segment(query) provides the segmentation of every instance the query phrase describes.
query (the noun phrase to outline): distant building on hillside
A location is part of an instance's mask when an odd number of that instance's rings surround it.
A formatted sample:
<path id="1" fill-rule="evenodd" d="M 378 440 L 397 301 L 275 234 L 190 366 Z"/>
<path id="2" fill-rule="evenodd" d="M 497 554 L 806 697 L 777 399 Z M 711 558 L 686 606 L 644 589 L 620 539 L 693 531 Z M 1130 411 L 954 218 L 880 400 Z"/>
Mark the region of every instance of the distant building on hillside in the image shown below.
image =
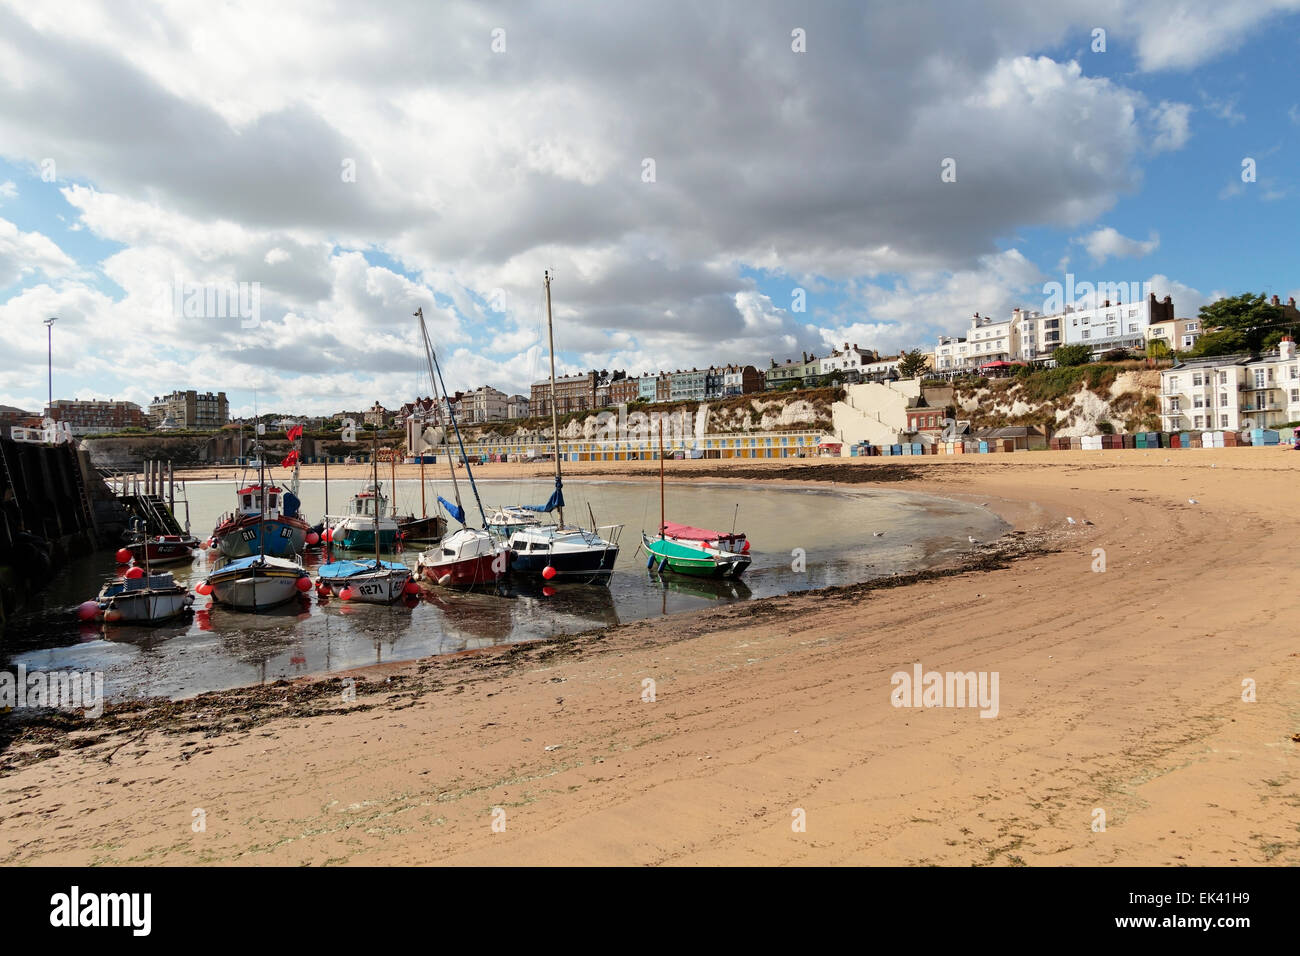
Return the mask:
<path id="1" fill-rule="evenodd" d="M 108 400 L 57 400 L 46 409 L 45 416 L 58 422 L 66 422 L 74 436 L 112 432 L 130 428 L 149 428 L 149 421 L 140 406 L 132 402 Z"/>
<path id="2" fill-rule="evenodd" d="M 464 422 L 481 423 L 491 421 L 505 420 L 508 416 L 507 411 L 508 400 L 506 394 L 490 386 L 481 386 L 468 392 L 463 397 L 461 405 Z"/>
<path id="3" fill-rule="evenodd" d="M 508 397 L 507 404 L 506 415 L 507 419 L 514 419 L 530 417 L 530 406 L 529 399 L 525 396 L 516 394 Z"/>
<path id="4" fill-rule="evenodd" d="M 155 427 L 164 428 L 164 423 L 169 423 L 166 427 L 175 429 L 218 430 L 229 422 L 229 404 L 225 393 L 199 392 L 195 390 L 179 390 L 163 396 L 155 396 L 149 407 L 148 418 Z"/>

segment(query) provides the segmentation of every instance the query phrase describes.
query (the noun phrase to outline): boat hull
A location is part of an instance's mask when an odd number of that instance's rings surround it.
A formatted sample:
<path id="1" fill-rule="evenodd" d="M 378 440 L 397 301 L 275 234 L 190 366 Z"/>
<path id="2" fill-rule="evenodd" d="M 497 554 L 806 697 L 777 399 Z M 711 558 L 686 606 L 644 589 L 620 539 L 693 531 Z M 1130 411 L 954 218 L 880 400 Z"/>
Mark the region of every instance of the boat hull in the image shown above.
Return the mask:
<path id="1" fill-rule="evenodd" d="M 410 571 L 386 571 L 382 572 L 369 572 L 327 582 L 327 586 L 333 595 L 340 596 L 345 589 L 350 591 L 350 601 L 366 603 L 389 604 L 399 600 L 404 596 L 406 586 L 411 577 Z"/>
<path id="2" fill-rule="evenodd" d="M 544 572 L 548 566 L 554 568 L 556 574 L 548 580 L 587 580 L 595 578 L 608 578 L 613 571 L 619 549 L 610 548 L 565 552 L 532 552 L 524 553 L 512 551 L 510 557 L 510 569 L 512 573 L 528 576 L 545 577 Z"/>
<path id="3" fill-rule="evenodd" d="M 335 529 L 332 541 L 334 545 L 344 550 L 361 550 L 374 552 L 375 548 L 375 533 L 373 528 L 347 528 Z M 379 536 L 379 550 L 392 552 L 396 547 L 397 541 L 397 529 L 380 529 Z"/>
<path id="4" fill-rule="evenodd" d="M 213 598 L 216 602 L 236 609 L 253 611 L 270 609 L 288 603 L 300 594 L 297 583 L 300 575 L 275 570 L 253 569 L 224 579 L 213 576 L 210 580 Z"/>
<path id="5" fill-rule="evenodd" d="M 468 588 L 497 582 L 504 574 L 500 569 L 502 564 L 496 556 L 488 554 L 439 564 L 420 564 L 419 573 L 427 580 L 443 587 Z"/>
<path id="6" fill-rule="evenodd" d="M 192 560 L 196 542 L 177 539 L 156 539 L 146 542 L 138 542 L 126 546 L 136 564 L 141 565 L 146 563 L 155 564 L 175 563 Z"/>
<path id="7" fill-rule="evenodd" d="M 747 554 L 719 551 L 696 545 L 689 545 L 670 539 L 652 539 L 643 534 L 643 545 L 648 553 L 647 567 L 660 573 L 667 571 L 682 575 L 705 578 L 739 578 L 752 561 Z"/>
<path id="8" fill-rule="evenodd" d="M 144 624 L 169 620 L 190 610 L 193 598 L 189 591 L 178 591 L 164 592 L 145 591 L 121 595 L 109 599 L 105 612 L 106 619 L 111 623 Z"/>
<path id="9" fill-rule="evenodd" d="M 245 557 L 260 553 L 277 557 L 293 557 L 303 552 L 310 526 L 300 518 L 264 518 L 255 515 L 226 523 L 215 529 L 213 535 L 218 550 L 223 556 L 233 559 Z"/>

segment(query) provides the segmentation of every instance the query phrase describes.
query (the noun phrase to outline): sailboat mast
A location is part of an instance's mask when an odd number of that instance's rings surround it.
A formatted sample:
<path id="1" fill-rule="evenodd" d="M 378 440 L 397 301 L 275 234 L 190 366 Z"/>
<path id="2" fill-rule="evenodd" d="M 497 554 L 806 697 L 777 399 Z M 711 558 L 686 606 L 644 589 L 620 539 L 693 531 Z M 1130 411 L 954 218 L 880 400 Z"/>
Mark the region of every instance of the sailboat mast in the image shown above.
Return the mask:
<path id="1" fill-rule="evenodd" d="M 455 415 L 448 397 L 447 404 L 448 416 L 456 435 L 460 453 L 465 462 L 466 473 L 485 529 L 488 523 L 464 444 Z M 440 365 L 429 339 L 421 308 L 415 313 L 419 318 L 427 356 L 437 387 L 441 388 L 443 397 L 447 399 L 445 384 L 441 378 Z"/>
<path id="2" fill-rule="evenodd" d="M 373 500 L 373 519 L 375 550 L 376 572 L 381 568 L 380 547 L 380 534 L 379 511 L 380 494 L 377 479 L 377 427 L 372 437 L 372 466 L 373 482 L 375 493 Z"/>
<path id="3" fill-rule="evenodd" d="M 426 352 L 426 360 L 431 381 L 431 386 L 433 393 L 434 407 L 440 414 L 444 403 L 439 391 L 438 378 L 435 372 L 432 354 L 432 347 L 427 334 L 421 306 L 414 315 L 419 319 L 421 332 Z M 446 458 L 453 487 L 453 493 L 457 506 L 463 513 L 463 505 L 460 497 L 458 480 L 455 471 L 454 462 L 447 439 L 448 434 L 444 423 L 443 432 L 444 438 L 443 447 Z M 448 414 L 450 413 L 450 403 L 448 399 L 445 404 Z"/>
<path id="4" fill-rule="evenodd" d="M 660 468 L 660 472 L 661 510 L 659 528 L 660 537 L 663 538 L 665 533 L 665 512 L 664 489 L 664 460 L 663 427 L 662 419 L 661 417 L 659 422 Z"/>
<path id="5" fill-rule="evenodd" d="M 550 360 L 550 374 L 551 388 L 550 392 L 557 488 L 561 484 L 562 476 L 556 392 L 555 357 L 550 283 L 551 279 L 548 269 L 544 274 Z M 558 508 L 559 528 L 564 526 L 563 505 Z"/>

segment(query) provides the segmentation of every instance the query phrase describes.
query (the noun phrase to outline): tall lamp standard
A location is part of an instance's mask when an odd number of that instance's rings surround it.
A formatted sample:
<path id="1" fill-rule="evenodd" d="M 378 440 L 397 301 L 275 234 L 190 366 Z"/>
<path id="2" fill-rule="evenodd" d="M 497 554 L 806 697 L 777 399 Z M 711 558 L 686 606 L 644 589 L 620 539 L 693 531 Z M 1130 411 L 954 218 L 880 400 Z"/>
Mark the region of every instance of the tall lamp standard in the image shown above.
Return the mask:
<path id="1" fill-rule="evenodd" d="M 44 320 L 47 330 L 48 373 L 48 409 L 47 414 L 52 416 L 52 325 L 57 321 L 57 317 L 51 317 Z"/>

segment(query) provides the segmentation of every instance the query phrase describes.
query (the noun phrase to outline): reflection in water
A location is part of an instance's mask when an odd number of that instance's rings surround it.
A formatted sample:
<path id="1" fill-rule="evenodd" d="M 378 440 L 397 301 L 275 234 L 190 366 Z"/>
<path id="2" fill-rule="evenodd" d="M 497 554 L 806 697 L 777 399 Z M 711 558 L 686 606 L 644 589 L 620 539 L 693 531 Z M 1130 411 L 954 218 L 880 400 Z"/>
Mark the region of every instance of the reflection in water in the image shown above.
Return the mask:
<path id="1" fill-rule="evenodd" d="M 968 549 L 967 535 L 990 541 L 1005 529 L 995 516 L 979 507 L 919 495 L 869 488 L 849 492 L 821 488 L 743 489 L 742 521 L 751 535 L 753 562 L 743 579 L 709 579 L 647 573 L 640 547 L 624 547 L 608 587 L 511 580 L 495 589 L 470 592 L 426 588 L 411 601 L 390 605 L 351 603 L 309 595 L 280 608 L 256 614 L 198 605 L 191 619 L 149 628 L 78 623 L 74 610 L 117 571 L 111 552 L 76 560 L 12 622 L 6 633 L 7 668 L 23 662 L 29 670 L 101 670 L 109 696 L 186 696 L 206 691 L 574 633 L 644 618 L 912 570 L 946 560 Z M 573 506 L 589 497 L 602 516 L 647 528 L 658 518 L 658 489 L 636 484 L 572 483 Z M 698 526 L 730 527 L 739 489 L 693 481 L 689 490 L 668 488 L 673 514 Z M 194 527 L 201 528 L 227 504 L 230 482 L 189 485 Z M 486 502 L 496 504 L 544 500 L 552 488 L 544 482 L 487 482 L 483 483 Z M 203 552 L 190 565 L 174 569 L 176 580 L 193 588 L 215 563 Z M 306 513 L 319 514 L 320 483 L 302 483 Z M 330 559 L 317 548 L 303 556 L 308 568 Z M 413 565 L 419 553 L 414 549 L 385 557 Z M 418 483 L 397 493 L 419 499 Z M 791 562 L 800 550 L 806 559 Z"/>

